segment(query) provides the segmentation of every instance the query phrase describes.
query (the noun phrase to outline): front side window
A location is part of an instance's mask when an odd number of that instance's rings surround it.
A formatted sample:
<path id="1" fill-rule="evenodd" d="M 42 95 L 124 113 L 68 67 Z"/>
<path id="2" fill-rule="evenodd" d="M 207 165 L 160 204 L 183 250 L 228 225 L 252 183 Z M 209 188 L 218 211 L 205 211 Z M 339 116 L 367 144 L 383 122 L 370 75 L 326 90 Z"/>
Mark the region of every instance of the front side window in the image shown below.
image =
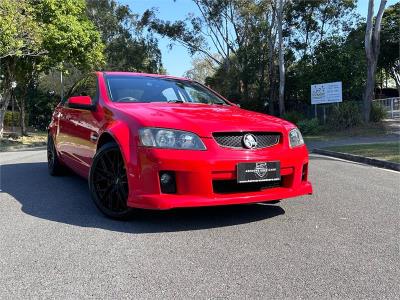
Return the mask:
<path id="1" fill-rule="evenodd" d="M 93 74 L 90 75 L 85 77 L 77 82 L 71 89 L 68 93 L 67 98 L 74 96 L 90 96 L 94 102 L 97 97 L 97 76 Z"/>
<path id="2" fill-rule="evenodd" d="M 224 100 L 198 83 L 184 80 L 165 78 L 156 78 L 143 76 L 111 75 L 107 75 L 106 80 L 110 96 L 113 102 L 135 103 L 162 102 L 178 102 L 195 103 L 212 104 L 229 105 Z"/>

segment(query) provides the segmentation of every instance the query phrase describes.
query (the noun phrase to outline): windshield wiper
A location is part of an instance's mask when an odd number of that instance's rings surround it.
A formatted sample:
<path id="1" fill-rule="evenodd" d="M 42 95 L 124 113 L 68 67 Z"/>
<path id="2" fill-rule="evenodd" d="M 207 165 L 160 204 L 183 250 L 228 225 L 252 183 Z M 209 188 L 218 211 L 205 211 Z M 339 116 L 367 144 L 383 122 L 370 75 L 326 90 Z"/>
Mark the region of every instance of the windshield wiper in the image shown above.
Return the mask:
<path id="1" fill-rule="evenodd" d="M 166 102 L 171 103 L 185 103 L 185 101 L 176 99 L 177 100 L 169 100 Z"/>

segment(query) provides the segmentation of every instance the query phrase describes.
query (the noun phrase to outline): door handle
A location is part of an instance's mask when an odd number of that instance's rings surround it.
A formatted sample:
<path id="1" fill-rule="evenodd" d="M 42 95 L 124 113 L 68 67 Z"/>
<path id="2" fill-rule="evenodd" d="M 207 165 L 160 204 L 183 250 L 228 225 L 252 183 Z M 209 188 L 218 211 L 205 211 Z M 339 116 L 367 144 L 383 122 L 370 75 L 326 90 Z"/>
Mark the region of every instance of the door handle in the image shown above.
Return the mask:
<path id="1" fill-rule="evenodd" d="M 98 138 L 98 134 L 94 132 L 91 132 L 90 136 L 90 140 L 95 142 L 95 140 L 96 142 Z"/>

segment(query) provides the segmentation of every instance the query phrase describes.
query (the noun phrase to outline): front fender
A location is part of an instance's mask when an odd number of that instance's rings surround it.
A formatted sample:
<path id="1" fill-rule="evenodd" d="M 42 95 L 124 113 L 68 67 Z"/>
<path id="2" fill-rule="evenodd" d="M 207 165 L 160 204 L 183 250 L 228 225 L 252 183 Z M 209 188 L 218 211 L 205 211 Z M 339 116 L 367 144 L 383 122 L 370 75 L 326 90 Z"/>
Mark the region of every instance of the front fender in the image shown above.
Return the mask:
<path id="1" fill-rule="evenodd" d="M 137 177 L 138 163 L 137 153 L 138 137 L 135 128 L 129 127 L 126 123 L 118 121 L 105 128 L 102 134 L 108 134 L 112 136 L 115 141 L 118 145 L 122 155 L 126 168 L 128 180 L 130 195 L 134 188 L 130 186 L 132 182 L 134 182 Z M 101 141 L 101 135 L 99 139 Z"/>

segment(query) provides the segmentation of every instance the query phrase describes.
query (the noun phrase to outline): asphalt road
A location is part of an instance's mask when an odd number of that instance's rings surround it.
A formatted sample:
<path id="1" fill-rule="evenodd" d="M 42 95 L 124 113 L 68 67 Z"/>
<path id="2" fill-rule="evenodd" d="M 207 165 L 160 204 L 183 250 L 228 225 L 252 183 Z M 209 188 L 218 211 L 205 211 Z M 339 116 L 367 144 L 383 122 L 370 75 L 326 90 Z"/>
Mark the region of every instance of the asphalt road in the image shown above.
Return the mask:
<path id="1" fill-rule="evenodd" d="M 129 222 L 112 221 L 100 215 L 91 201 L 86 181 L 72 175 L 56 178 L 47 175 L 44 151 L 0 152 L 1 174 L 0 226 L 0 299 L 37 298 L 128 298 L 145 299 L 168 298 L 182 299 L 195 298 L 275 299 L 324 298 L 349 299 L 398 299 L 400 295 L 399 215 L 400 173 L 319 156 L 311 157 L 311 179 L 314 185 L 315 195 L 282 201 L 280 205 L 252 205 L 174 210 L 141 214 L 137 219 Z"/>

